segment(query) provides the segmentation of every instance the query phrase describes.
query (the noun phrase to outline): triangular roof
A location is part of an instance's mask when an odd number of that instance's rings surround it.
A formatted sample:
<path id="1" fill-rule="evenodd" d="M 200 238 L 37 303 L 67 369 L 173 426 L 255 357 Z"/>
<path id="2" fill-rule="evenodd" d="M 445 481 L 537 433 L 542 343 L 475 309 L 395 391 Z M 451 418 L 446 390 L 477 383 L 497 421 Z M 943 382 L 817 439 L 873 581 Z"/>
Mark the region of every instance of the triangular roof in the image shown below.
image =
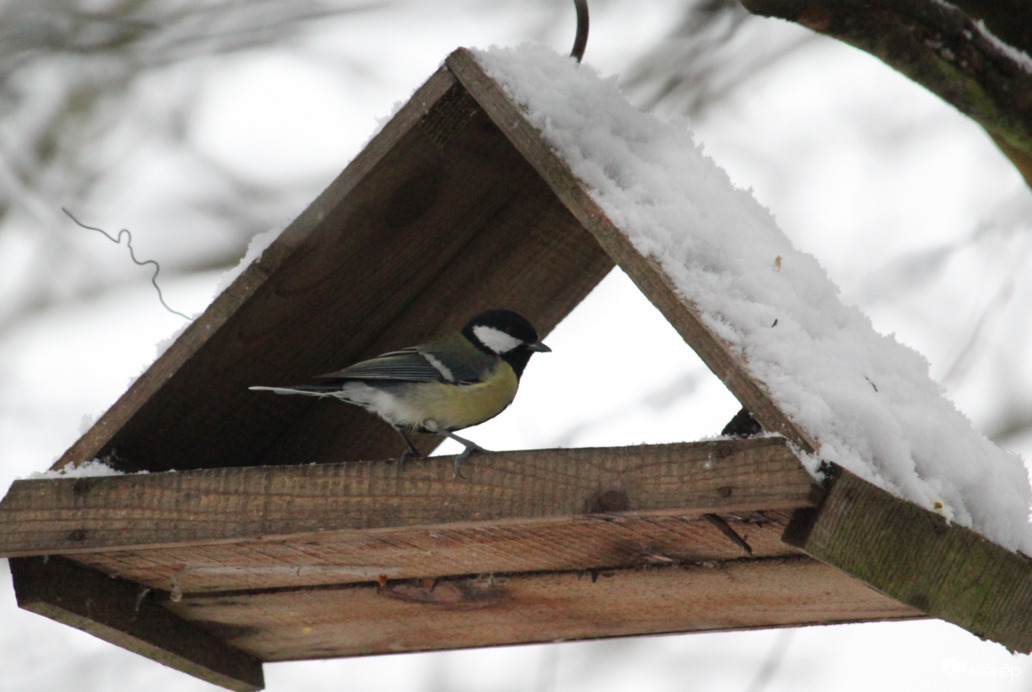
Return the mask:
<path id="1" fill-rule="evenodd" d="M 578 638 L 916 617 L 931 613 L 1018 650 L 1032 650 L 1032 589 L 1027 560 L 832 465 L 828 483 L 818 486 L 799 461 L 821 442 L 787 415 L 737 351 L 680 291 L 665 270 L 637 250 L 513 100 L 468 51 L 459 50 L 417 91 L 338 178 L 249 266 L 54 466 L 61 467 L 103 457 L 123 472 L 150 471 L 149 475 L 16 482 L 0 507 L 0 554 L 10 555 L 20 604 L 232 689 L 258 689 L 263 661 Z M 398 476 L 388 459 L 399 452 L 394 432 L 364 412 L 305 400 L 254 396 L 248 385 L 292 381 L 454 328 L 482 308 L 505 306 L 524 314 L 546 335 L 616 264 L 622 268 L 765 429 L 783 436 L 628 448 L 497 453 L 480 457 L 468 483 L 450 481 L 448 460 L 422 462 Z M 562 604 L 563 619 L 538 607 L 546 601 Z"/>

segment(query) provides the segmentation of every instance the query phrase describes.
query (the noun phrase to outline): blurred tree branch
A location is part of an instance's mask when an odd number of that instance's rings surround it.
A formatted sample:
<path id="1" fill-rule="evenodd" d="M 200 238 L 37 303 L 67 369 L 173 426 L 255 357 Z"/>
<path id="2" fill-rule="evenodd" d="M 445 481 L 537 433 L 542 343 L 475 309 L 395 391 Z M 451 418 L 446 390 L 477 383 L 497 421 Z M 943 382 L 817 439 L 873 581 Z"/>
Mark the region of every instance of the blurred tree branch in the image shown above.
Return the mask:
<path id="1" fill-rule="evenodd" d="M 661 43 L 646 50 L 624 77 L 623 86 L 638 95 L 638 101 L 643 108 L 651 110 L 663 105 L 685 115 L 696 116 L 709 105 L 719 102 L 747 82 L 807 44 L 795 37 L 786 42 L 772 42 L 768 32 L 750 30 L 759 28 L 756 18 L 750 15 L 737 0 L 681 0 L 683 7 L 682 19 Z"/>
<path id="2" fill-rule="evenodd" d="M 958 0 L 953 5 L 939 0 L 741 0 L 744 7 L 754 14 L 784 18 L 866 51 L 921 84 L 980 124 L 1032 187 L 1032 61 L 1028 56 L 1032 42 L 1032 4 L 1021 0 Z"/>
<path id="3" fill-rule="evenodd" d="M 187 125 L 201 76 L 212 58 L 299 41 L 320 19 L 381 9 L 387 0 L 255 0 L 245 3 L 225 3 L 212 0 L 13 0 L 0 4 L 0 253 L 20 251 L 22 259 L 1 265 L 9 279 L 0 294 L 0 335 L 38 312 L 74 297 L 82 299 L 122 287 L 134 278 L 123 271 L 92 273 L 67 219 L 59 213 L 62 205 L 83 213 L 120 183 L 136 150 L 155 145 L 195 172 L 193 186 L 183 186 L 168 206 L 187 229 L 201 216 L 224 231 L 220 245 L 161 259 L 172 277 L 233 264 L 249 237 L 296 205 L 296 191 L 245 181 L 207 159 L 190 138 Z"/>

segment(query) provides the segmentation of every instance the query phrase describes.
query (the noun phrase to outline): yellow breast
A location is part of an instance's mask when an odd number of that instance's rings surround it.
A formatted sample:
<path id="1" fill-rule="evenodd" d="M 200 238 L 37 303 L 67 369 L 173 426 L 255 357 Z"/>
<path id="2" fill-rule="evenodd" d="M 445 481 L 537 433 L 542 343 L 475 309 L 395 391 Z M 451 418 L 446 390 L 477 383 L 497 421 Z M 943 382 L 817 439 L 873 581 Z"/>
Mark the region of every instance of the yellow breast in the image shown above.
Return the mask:
<path id="1" fill-rule="evenodd" d="M 421 419 L 417 425 L 431 431 L 458 430 L 481 423 L 497 415 L 511 403 L 518 389 L 518 379 L 510 366 L 502 360 L 496 367 L 493 373 L 481 383 L 459 385 L 440 383 L 420 383 L 412 393 L 413 408 L 420 412 Z"/>

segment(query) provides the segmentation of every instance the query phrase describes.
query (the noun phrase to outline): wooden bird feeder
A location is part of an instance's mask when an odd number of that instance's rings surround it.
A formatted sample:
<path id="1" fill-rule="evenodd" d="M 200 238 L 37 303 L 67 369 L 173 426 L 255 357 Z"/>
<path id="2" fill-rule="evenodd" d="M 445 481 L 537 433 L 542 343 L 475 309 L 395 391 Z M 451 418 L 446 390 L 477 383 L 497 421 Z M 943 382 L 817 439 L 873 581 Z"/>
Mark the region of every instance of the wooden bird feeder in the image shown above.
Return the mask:
<path id="1" fill-rule="evenodd" d="M 818 487 L 792 450 L 813 450 L 819 442 L 782 412 L 724 341 L 701 321 L 698 309 L 678 296 L 662 270 L 637 252 L 513 102 L 466 50 L 457 50 L 327 189 L 213 303 L 56 464 L 55 469 L 100 458 L 133 475 L 16 481 L 0 505 L 0 555 L 9 556 L 19 605 L 231 690 L 261 690 L 263 662 L 639 635 L 937 617 L 1018 651 L 1032 651 L 1032 570 L 1027 559 L 834 467 L 827 483 Z M 485 307 L 506 306 L 524 314 L 546 335 L 615 265 L 619 265 L 765 429 L 780 436 L 616 448 L 519 451 L 477 455 L 467 466 L 468 481 L 453 480 L 451 458 L 422 459 L 397 472 L 398 439 L 390 428 L 359 409 L 304 399 L 255 396 L 248 385 L 296 380 L 452 329 Z"/>

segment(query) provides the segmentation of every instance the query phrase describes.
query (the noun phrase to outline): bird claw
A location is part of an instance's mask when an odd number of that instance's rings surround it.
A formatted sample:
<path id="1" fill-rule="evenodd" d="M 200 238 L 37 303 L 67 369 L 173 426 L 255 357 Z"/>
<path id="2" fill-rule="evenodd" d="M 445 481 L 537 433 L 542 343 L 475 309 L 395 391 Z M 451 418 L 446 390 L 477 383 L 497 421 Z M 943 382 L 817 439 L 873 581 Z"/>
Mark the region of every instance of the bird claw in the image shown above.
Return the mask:
<path id="1" fill-rule="evenodd" d="M 462 461 L 475 452 L 487 452 L 487 450 L 473 442 L 457 435 L 449 431 L 439 431 L 439 433 L 458 442 L 464 446 L 464 450 L 454 458 L 454 467 L 453 478 L 466 479 L 461 472 L 461 465 Z M 413 456 L 418 457 L 422 456 L 405 433 L 399 428 L 396 429 L 406 443 L 407 448 L 402 454 L 398 462 L 399 473 L 403 468 L 408 459 Z"/>
<path id="2" fill-rule="evenodd" d="M 464 451 L 455 457 L 454 462 L 454 466 L 453 479 L 459 479 L 466 480 L 466 477 L 462 475 L 460 468 L 462 460 L 468 457 L 474 450 L 468 446 Z"/>
<path id="3" fill-rule="evenodd" d="M 397 468 L 400 474 L 403 470 L 409 458 L 413 457 L 420 458 L 422 455 L 403 431 L 399 428 L 395 428 L 398 433 L 400 434 L 406 445 L 406 449 L 402 453 L 397 463 Z"/>
<path id="4" fill-rule="evenodd" d="M 453 478 L 466 480 L 466 477 L 462 475 L 460 470 L 461 462 L 475 452 L 486 452 L 490 451 L 474 443 L 467 441 L 462 441 L 466 445 L 464 450 L 454 458 L 454 469 Z"/>
<path id="5" fill-rule="evenodd" d="M 407 463 L 408 459 L 413 455 L 410 451 L 406 449 L 401 454 L 397 462 L 397 471 L 399 474 L 403 472 Z"/>

